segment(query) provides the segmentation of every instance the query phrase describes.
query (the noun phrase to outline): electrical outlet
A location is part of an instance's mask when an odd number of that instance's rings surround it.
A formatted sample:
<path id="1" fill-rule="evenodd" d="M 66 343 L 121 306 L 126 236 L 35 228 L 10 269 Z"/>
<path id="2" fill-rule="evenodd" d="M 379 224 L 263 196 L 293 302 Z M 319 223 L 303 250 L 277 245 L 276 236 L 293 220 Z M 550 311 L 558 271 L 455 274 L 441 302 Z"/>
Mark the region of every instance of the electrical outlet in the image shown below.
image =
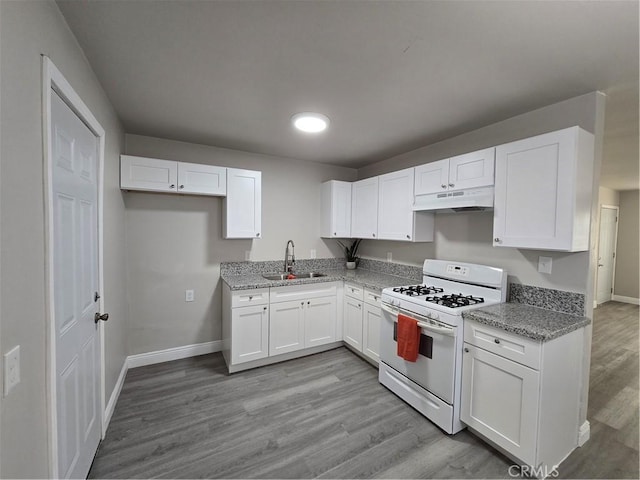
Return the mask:
<path id="1" fill-rule="evenodd" d="M 392 252 L 387 252 L 387 262 L 392 262 Z"/>
<path id="2" fill-rule="evenodd" d="M 16 346 L 8 352 L 4 354 L 4 396 L 8 395 L 15 386 L 20 383 L 20 345 Z"/>
<path id="3" fill-rule="evenodd" d="M 311 249 L 310 252 L 310 259 L 315 259 L 316 257 L 316 251 L 315 249 Z"/>
<path id="4" fill-rule="evenodd" d="M 194 300 L 194 290 L 190 289 L 191 290 L 185 290 L 185 302 L 193 302 Z"/>
<path id="5" fill-rule="evenodd" d="M 251 259 L 251 251 L 249 250 L 247 251 L 245 251 L 245 261 L 250 261 Z"/>
<path id="6" fill-rule="evenodd" d="M 552 272 L 552 259 L 551 257 L 539 256 L 538 267 L 538 272 L 542 273 L 551 274 Z"/>

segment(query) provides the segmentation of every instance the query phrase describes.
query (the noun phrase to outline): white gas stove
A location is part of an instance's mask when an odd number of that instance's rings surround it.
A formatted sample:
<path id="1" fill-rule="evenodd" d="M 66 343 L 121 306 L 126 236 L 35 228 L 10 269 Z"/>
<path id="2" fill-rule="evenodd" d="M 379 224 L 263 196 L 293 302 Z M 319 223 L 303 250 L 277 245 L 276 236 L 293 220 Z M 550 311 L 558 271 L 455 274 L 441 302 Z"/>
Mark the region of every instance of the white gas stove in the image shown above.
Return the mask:
<path id="1" fill-rule="evenodd" d="M 438 260 L 425 260 L 423 267 L 423 284 L 387 288 L 382 291 L 383 319 L 381 325 L 381 336 L 379 381 L 449 434 L 454 433 L 464 428 L 459 419 L 463 332 L 462 312 L 505 301 L 507 276 L 504 270 L 488 266 Z M 419 353 L 417 362 L 410 362 L 397 355 L 397 319 L 398 313 L 414 318 L 421 330 Z"/>

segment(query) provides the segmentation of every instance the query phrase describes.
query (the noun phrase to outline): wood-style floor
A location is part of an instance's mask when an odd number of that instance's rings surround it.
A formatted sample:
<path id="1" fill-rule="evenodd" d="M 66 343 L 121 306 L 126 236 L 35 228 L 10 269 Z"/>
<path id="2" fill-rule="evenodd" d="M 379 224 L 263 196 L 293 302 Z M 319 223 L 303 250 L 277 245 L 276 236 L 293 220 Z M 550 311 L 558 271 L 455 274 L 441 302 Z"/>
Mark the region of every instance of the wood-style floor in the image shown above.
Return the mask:
<path id="1" fill-rule="evenodd" d="M 508 467 L 514 463 L 465 430 L 449 437 L 377 382 L 377 370 L 344 348 L 228 376 L 220 353 L 129 370 L 106 437 L 99 447 L 89 478 L 490 478 L 510 478 Z M 595 310 L 589 413 L 592 439 L 576 451 L 559 467 L 560 478 L 638 478 L 638 307 L 612 302 Z"/>

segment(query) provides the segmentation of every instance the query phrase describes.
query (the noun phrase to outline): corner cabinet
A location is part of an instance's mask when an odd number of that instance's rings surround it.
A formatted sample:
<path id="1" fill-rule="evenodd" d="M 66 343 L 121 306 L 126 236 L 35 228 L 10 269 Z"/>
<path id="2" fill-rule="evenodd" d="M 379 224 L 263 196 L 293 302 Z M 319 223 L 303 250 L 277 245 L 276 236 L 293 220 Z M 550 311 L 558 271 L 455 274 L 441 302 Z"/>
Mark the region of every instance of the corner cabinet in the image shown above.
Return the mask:
<path id="1" fill-rule="evenodd" d="M 584 328 L 546 342 L 537 341 L 465 319 L 460 419 L 474 432 L 501 448 L 510 456 L 523 464 L 533 467 L 545 467 L 548 473 L 578 446 L 580 393 Z"/>
<path id="2" fill-rule="evenodd" d="M 121 189 L 158 192 L 218 196 L 224 196 L 226 192 L 226 168 L 216 166 L 126 155 L 121 155 L 121 174 L 120 185 Z"/>
<path id="3" fill-rule="evenodd" d="M 345 284 L 344 301 L 344 327 L 343 338 L 346 344 L 358 353 L 362 353 L 365 358 L 375 365 L 379 364 L 381 310 L 380 306 L 381 296 L 375 291 L 352 284 Z"/>
<path id="4" fill-rule="evenodd" d="M 351 237 L 351 215 L 352 187 L 351 182 L 332 180 L 322 184 L 321 219 L 321 237 L 326 238 L 347 238 Z"/>
<path id="5" fill-rule="evenodd" d="M 257 171 L 227 168 L 226 183 L 226 195 L 223 208 L 223 238 L 228 239 L 251 238 L 261 238 L 261 172 Z"/>
<path id="6" fill-rule="evenodd" d="M 594 136 L 577 126 L 566 129 L 510 143 L 496 147 L 495 196 L 493 246 L 574 252 L 589 250 L 589 237 L 594 157 Z"/>

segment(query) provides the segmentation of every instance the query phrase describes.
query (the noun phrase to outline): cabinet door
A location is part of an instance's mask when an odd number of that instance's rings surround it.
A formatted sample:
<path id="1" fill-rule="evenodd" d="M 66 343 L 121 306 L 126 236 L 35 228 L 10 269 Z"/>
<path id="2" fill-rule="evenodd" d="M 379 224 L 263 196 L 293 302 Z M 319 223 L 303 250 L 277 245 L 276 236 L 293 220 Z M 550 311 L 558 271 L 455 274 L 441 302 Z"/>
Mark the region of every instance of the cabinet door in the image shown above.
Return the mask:
<path id="1" fill-rule="evenodd" d="M 496 147 L 496 168 L 494 222 L 494 246 L 498 246 L 555 250 L 571 250 L 573 225 L 575 221 L 584 221 L 580 218 L 574 218 L 573 202 L 575 183 L 574 165 L 576 152 L 575 128 L 543 135 Z"/>
<path id="2" fill-rule="evenodd" d="M 351 226 L 351 237 L 356 238 L 377 238 L 378 226 L 378 177 L 375 177 L 352 183 L 352 203 Z"/>
<path id="3" fill-rule="evenodd" d="M 256 171 L 227 168 L 227 193 L 224 204 L 224 238 L 260 238 L 261 234 L 261 172 Z"/>
<path id="4" fill-rule="evenodd" d="M 362 351 L 363 313 L 363 304 L 362 300 L 358 300 L 350 297 L 344 296 L 344 328 L 343 337 L 344 341 L 359 351 Z"/>
<path id="5" fill-rule="evenodd" d="M 413 189 L 414 185 L 414 168 L 407 169 L 379 176 L 378 217 L 378 238 L 389 240 L 412 240 L 414 212 L 412 207 L 414 199 Z"/>
<path id="6" fill-rule="evenodd" d="M 271 356 L 294 351 L 304 348 L 304 308 L 306 301 L 295 301 L 283 302 L 271 305 L 271 309 L 269 331 L 269 355 Z"/>
<path id="7" fill-rule="evenodd" d="M 168 192 L 175 192 L 177 183 L 177 168 L 178 162 L 158 159 L 125 155 L 121 155 L 121 189 Z"/>
<path id="8" fill-rule="evenodd" d="M 178 165 L 178 190 L 180 193 L 218 196 L 224 196 L 226 193 L 226 168 L 208 165 L 179 162 Z"/>
<path id="9" fill-rule="evenodd" d="M 311 299 L 306 302 L 304 315 L 305 321 L 305 325 L 304 329 L 305 335 L 305 347 L 307 348 L 334 342 L 336 341 L 337 315 L 337 307 L 336 296 L 331 297 L 327 297 Z"/>
<path id="10" fill-rule="evenodd" d="M 466 343 L 463 356 L 461 420 L 469 426 L 514 455 L 520 460 L 530 465 L 536 465 L 535 458 L 536 449 L 539 389 L 539 372 Z"/>
<path id="11" fill-rule="evenodd" d="M 347 238 L 351 236 L 351 199 L 352 191 L 350 182 L 332 180 L 322 184 L 322 216 L 321 237 L 328 238 Z"/>
<path id="12" fill-rule="evenodd" d="M 364 303 L 363 324 L 363 353 L 375 361 L 379 363 L 380 341 L 380 334 L 381 312 L 380 307 Z"/>
<path id="13" fill-rule="evenodd" d="M 415 195 L 437 193 L 448 190 L 449 176 L 449 160 L 447 159 L 433 162 L 421 166 L 415 167 Z"/>
<path id="14" fill-rule="evenodd" d="M 450 189 L 463 189 L 494 185 L 495 147 L 491 148 L 454 157 L 449 160 L 449 181 L 448 185 Z"/>
<path id="15" fill-rule="evenodd" d="M 231 360 L 232 364 L 247 362 L 267 357 L 269 353 L 269 309 L 267 305 L 261 306 L 251 306 L 232 309 L 231 320 Z"/>

